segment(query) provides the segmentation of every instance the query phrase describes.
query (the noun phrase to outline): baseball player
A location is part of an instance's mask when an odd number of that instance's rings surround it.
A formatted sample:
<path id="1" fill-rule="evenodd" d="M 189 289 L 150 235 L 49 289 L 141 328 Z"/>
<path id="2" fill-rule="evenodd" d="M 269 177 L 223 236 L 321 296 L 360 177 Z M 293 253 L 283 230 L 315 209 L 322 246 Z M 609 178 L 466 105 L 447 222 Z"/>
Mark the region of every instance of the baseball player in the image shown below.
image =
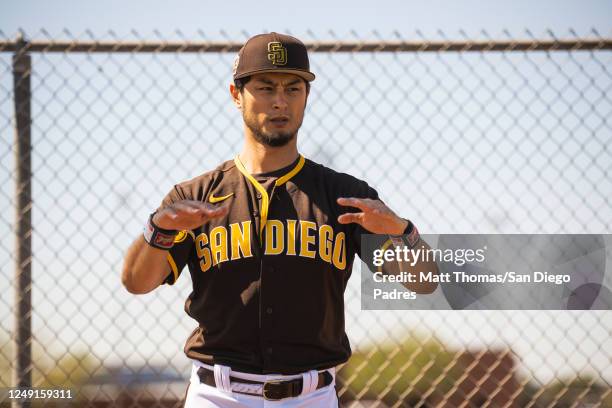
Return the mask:
<path id="1" fill-rule="evenodd" d="M 148 293 L 161 284 L 173 285 L 187 264 L 194 289 L 185 302 L 185 312 L 199 323 L 187 340 L 184 351 L 194 364 L 184 407 L 336 407 L 338 403 L 335 387 L 335 367 L 347 361 L 352 351 L 345 331 L 343 294 L 350 276 L 355 255 L 360 253 L 360 235 L 364 233 L 403 235 L 412 247 L 422 242 L 413 224 L 397 215 L 378 199 L 378 193 L 365 182 L 346 174 L 337 172 L 303 157 L 297 150 L 297 134 L 302 122 L 311 82 L 316 78 L 310 70 L 306 46 L 296 38 L 276 33 L 253 36 L 242 47 L 235 62 L 230 92 L 234 104 L 242 114 L 244 125 L 244 147 L 236 157 L 191 180 L 175 185 L 146 223 L 144 234 L 133 243 L 126 256 L 122 277 L 123 285 L 132 293 Z M 427 293 L 431 288 L 413 288 Z"/>

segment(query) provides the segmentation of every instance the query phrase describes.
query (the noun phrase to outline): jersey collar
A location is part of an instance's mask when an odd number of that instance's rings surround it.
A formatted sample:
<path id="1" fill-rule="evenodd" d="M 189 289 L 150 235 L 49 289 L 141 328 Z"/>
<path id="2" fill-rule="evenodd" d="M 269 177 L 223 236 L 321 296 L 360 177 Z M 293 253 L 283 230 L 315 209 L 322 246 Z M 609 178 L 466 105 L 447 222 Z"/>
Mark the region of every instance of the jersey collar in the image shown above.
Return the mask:
<path id="1" fill-rule="evenodd" d="M 265 188 L 248 172 L 237 155 L 234 160 L 235 164 L 238 169 L 245 177 L 256 189 L 261 194 L 262 198 L 261 215 L 259 237 L 262 238 L 264 228 L 265 228 L 267 221 L 269 206 L 269 196 Z M 303 167 L 305 163 L 305 158 L 301 155 L 299 155 L 299 160 L 295 166 L 285 174 L 279 177 L 275 182 L 272 193 L 276 187 L 284 184 L 297 174 Z"/>

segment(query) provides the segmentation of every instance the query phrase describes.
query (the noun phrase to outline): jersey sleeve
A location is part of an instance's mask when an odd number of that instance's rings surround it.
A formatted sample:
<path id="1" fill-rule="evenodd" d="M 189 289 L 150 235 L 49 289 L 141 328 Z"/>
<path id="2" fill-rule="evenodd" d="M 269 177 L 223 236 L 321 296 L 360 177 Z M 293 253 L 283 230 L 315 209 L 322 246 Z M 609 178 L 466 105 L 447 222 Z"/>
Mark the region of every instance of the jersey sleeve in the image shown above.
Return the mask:
<path id="1" fill-rule="evenodd" d="M 193 231 L 179 231 L 175 238 L 173 247 L 168 252 L 167 257 L 167 261 L 171 269 L 170 273 L 163 282 L 163 284 L 173 285 L 180 275 L 185 266 L 189 261 L 193 253 L 193 247 L 195 239 Z M 165 208 L 175 202 L 187 199 L 190 199 L 183 192 L 180 186 L 176 185 L 164 198 L 158 210 Z"/>

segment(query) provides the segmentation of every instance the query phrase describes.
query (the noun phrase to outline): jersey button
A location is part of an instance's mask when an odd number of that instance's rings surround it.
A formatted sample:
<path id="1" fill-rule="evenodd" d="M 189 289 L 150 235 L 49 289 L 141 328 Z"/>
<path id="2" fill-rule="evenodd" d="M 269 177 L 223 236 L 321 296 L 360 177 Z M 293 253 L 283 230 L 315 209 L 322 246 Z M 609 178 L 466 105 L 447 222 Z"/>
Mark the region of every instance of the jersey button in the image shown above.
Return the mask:
<path id="1" fill-rule="evenodd" d="M 257 217 L 259 213 L 257 210 L 254 210 L 252 214 L 253 214 L 253 216 Z"/>
<path id="2" fill-rule="evenodd" d="M 267 307 L 266 312 L 269 315 L 271 315 L 273 311 L 272 307 Z"/>
<path id="3" fill-rule="evenodd" d="M 257 199 L 261 199 L 262 196 L 261 193 L 257 193 L 256 196 Z"/>

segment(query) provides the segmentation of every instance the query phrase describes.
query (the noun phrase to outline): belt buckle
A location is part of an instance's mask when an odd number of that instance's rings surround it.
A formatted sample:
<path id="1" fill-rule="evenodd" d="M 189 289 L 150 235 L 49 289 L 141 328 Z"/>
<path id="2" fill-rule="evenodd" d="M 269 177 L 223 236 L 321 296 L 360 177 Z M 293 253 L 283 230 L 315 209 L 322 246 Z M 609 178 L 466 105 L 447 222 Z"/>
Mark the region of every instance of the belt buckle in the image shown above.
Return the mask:
<path id="1" fill-rule="evenodd" d="M 263 382 L 263 388 L 262 392 L 264 400 L 273 401 L 278 401 L 286 397 L 279 395 L 280 387 L 277 391 L 276 395 L 274 395 L 274 390 L 275 386 L 283 384 L 286 381 L 282 380 L 271 380 Z M 273 389 L 266 387 L 270 385 Z"/>

